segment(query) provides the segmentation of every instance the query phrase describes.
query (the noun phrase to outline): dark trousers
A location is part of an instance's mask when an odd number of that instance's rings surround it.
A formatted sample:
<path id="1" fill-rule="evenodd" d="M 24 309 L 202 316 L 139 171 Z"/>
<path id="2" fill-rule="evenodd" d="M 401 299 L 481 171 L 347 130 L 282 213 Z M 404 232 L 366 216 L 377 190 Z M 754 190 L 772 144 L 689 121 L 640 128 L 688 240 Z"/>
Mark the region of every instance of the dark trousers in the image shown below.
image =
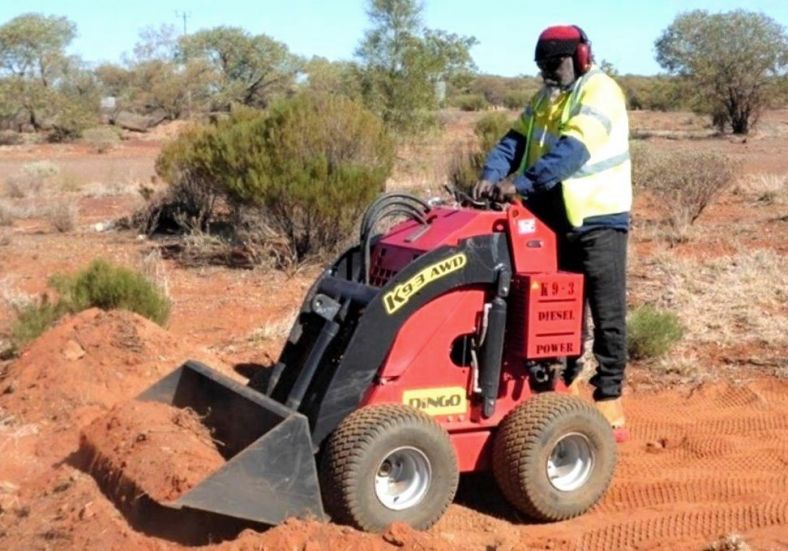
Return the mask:
<path id="1" fill-rule="evenodd" d="M 558 261 L 560 270 L 582 273 L 585 277 L 585 294 L 594 325 L 593 353 L 598 363 L 597 371 L 589 382 L 595 387 L 594 399 L 598 401 L 617 398 L 621 396 L 627 352 L 626 341 L 626 255 L 628 235 L 626 231 L 609 228 L 599 228 L 580 233 L 558 233 Z M 578 375 L 582 367 L 577 358 L 569 358 L 563 378 L 568 385 Z"/>

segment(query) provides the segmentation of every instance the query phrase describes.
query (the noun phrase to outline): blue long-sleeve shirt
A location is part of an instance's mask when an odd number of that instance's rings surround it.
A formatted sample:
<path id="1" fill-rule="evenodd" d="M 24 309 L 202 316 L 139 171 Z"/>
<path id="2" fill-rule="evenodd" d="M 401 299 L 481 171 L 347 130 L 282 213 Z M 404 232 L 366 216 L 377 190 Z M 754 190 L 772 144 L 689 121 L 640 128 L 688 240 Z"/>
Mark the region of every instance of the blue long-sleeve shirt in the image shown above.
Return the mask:
<path id="1" fill-rule="evenodd" d="M 586 163 L 590 157 L 587 147 L 579 140 L 570 136 L 561 136 L 554 146 L 523 173 L 515 176 L 514 185 L 518 192 L 525 197 L 527 206 L 538 207 L 539 195 L 545 195 L 559 183 L 569 177 Z M 495 183 L 517 171 L 522 162 L 526 147 L 526 137 L 511 129 L 488 154 L 481 178 Z M 629 213 L 618 213 L 587 218 L 581 228 L 575 228 L 575 231 L 583 232 L 593 228 L 606 227 L 628 230 L 629 224 Z M 568 223 L 564 220 L 545 220 L 549 225 L 562 227 Z M 539 215 L 540 208 L 534 208 L 535 213 Z"/>

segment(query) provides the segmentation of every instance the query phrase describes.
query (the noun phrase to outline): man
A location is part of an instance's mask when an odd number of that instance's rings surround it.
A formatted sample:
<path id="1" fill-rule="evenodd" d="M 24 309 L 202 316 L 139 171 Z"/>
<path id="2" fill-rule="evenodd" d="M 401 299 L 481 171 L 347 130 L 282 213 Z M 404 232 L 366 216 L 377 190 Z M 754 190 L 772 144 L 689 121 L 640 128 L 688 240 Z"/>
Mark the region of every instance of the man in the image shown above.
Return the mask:
<path id="1" fill-rule="evenodd" d="M 626 359 L 626 308 L 625 285 L 626 251 L 632 196 L 628 139 L 629 129 L 624 97 L 618 85 L 592 63 L 591 45 L 584 32 L 577 26 L 552 26 L 542 32 L 537 43 L 535 56 L 544 84 L 509 131 L 488 155 L 481 179 L 474 188 L 475 197 L 490 197 L 503 200 L 519 195 L 523 197 L 528 208 L 557 233 L 559 269 L 585 274 L 586 296 L 594 325 L 594 353 L 599 365 L 591 381 L 595 403 L 614 428 L 619 442 L 627 437 L 621 397 Z M 576 393 L 576 379 L 582 367 L 577 358 L 569 358 L 563 375 L 565 383 Z M 514 181 L 503 179 L 514 173 Z"/>

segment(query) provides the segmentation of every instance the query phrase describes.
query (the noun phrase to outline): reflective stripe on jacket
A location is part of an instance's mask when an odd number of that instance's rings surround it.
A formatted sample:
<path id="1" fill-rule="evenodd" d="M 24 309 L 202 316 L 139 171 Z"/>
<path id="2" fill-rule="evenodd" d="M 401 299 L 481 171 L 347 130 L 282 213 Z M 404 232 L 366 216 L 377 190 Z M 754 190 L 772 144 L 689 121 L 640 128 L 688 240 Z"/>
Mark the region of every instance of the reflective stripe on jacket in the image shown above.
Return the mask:
<path id="1" fill-rule="evenodd" d="M 598 69 L 594 68 L 575 82 L 571 89 L 550 97 L 548 89 L 544 88 L 536 95 L 513 126 L 513 130 L 527 137 L 526 148 L 518 173 L 522 174 L 553 147 L 562 135 L 573 137 L 585 145 L 591 157 L 573 175 L 562 182 L 562 191 L 567 217 L 573 227 L 582 227 L 584 218 L 630 211 L 632 202 L 631 165 L 629 154 L 629 127 L 623 94 L 615 81 Z"/>

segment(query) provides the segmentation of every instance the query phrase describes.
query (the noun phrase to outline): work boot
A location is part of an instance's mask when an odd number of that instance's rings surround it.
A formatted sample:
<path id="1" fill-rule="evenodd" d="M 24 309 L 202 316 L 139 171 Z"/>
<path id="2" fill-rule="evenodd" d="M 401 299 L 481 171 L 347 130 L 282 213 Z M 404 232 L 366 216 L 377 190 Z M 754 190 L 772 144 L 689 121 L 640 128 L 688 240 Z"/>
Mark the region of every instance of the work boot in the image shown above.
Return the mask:
<path id="1" fill-rule="evenodd" d="M 629 433 L 625 425 L 625 417 L 621 398 L 594 402 L 597 408 L 607 420 L 613 429 L 616 442 L 620 443 L 629 439 Z"/>
<path id="2" fill-rule="evenodd" d="M 568 392 L 571 396 L 581 397 L 582 395 L 581 391 L 582 383 L 577 377 L 572 383 L 567 386 Z"/>

